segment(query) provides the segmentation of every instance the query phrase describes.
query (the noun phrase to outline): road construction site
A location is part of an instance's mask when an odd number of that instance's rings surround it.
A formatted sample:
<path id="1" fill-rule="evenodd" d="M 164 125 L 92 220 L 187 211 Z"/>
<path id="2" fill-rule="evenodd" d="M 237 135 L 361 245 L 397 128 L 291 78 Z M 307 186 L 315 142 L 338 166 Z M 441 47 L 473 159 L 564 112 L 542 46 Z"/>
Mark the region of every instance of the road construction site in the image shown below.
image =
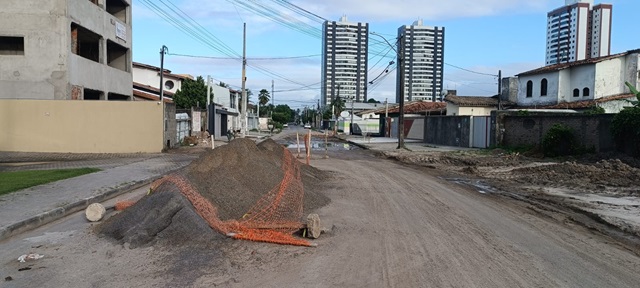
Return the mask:
<path id="1" fill-rule="evenodd" d="M 606 204 L 614 197 L 632 213 L 638 213 L 634 198 L 638 193 L 638 167 L 634 160 L 616 156 L 605 159 L 566 159 L 550 161 L 502 151 L 482 152 L 464 150 L 443 152 L 423 145 L 413 151 L 389 149 L 361 149 L 357 147 L 376 148 L 371 143 L 323 138 L 319 133 L 311 138 L 315 145 L 307 166 L 304 152 L 298 159 L 296 135 L 294 131 L 257 144 L 247 139 L 238 139 L 214 150 L 204 151 L 188 166 L 153 184 L 145 186 L 102 203 L 107 208 L 120 201 L 131 200 L 137 203 L 121 211 L 109 209 L 101 222 L 88 222 L 81 211 L 31 231 L 0 241 L 0 283 L 5 287 L 289 287 L 632 287 L 640 283 L 638 234 L 631 217 L 615 217 L 592 211 L 593 198 Z M 250 241 L 232 238 L 265 223 L 268 228 L 311 243 L 313 247 L 266 243 L 260 232 Z M 302 228 L 307 214 L 318 214 L 325 232 L 316 239 L 304 238 L 300 230 L 287 226 L 292 217 Z M 45 257 L 22 262 L 16 259 L 23 254 L 37 254 Z M 185 190 L 194 191 L 206 201 L 194 201 Z M 303 189 L 296 188 L 298 179 Z"/>

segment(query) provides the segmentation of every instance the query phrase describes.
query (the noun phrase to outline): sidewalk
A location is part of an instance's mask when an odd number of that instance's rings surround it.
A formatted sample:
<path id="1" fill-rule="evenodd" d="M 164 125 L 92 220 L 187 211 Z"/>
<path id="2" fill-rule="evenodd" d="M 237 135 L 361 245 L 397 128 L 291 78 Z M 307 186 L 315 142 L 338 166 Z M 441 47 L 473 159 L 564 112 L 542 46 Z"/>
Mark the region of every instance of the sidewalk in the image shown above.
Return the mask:
<path id="1" fill-rule="evenodd" d="M 184 167 L 196 159 L 199 155 L 169 154 L 90 155 L 76 155 L 68 154 L 66 159 L 63 155 L 22 155 L 15 154 L 11 159 L 0 157 L 6 161 L 0 167 L 0 171 L 35 169 L 56 169 L 86 167 L 96 167 L 104 170 L 98 172 L 37 186 L 0 196 L 0 241 L 18 233 L 29 230 L 61 218 L 71 213 L 85 209 L 89 204 L 102 201 L 150 183 L 163 175 Z"/>
<path id="2" fill-rule="evenodd" d="M 379 151 L 398 151 L 398 138 L 378 137 L 366 137 L 355 135 L 338 135 L 338 138 L 356 145 L 360 146 L 365 149 Z M 426 151 L 439 152 L 457 151 L 464 150 L 477 150 L 477 148 L 445 146 L 442 146 L 425 143 L 419 140 L 407 139 L 404 140 L 406 149 L 410 152 L 422 152 Z"/>

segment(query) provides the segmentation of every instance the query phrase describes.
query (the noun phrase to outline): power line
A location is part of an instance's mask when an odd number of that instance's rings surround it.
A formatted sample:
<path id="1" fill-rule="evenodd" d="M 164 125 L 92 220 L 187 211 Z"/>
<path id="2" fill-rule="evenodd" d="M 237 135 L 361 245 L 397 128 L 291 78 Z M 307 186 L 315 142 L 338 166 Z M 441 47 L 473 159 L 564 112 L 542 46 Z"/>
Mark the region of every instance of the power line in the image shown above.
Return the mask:
<path id="1" fill-rule="evenodd" d="M 474 71 L 464 68 L 454 65 L 448 63 L 444 63 L 444 64 L 461 70 L 476 74 L 488 76 L 497 77 L 499 76 L 495 74 L 491 74 Z"/>
<path id="2" fill-rule="evenodd" d="M 321 56 L 321 54 L 315 54 L 313 55 L 292 56 L 274 57 L 265 57 L 247 58 L 247 60 L 280 60 L 291 59 L 312 58 Z M 167 53 L 167 55 L 195 58 L 213 59 L 222 60 L 239 60 L 242 58 L 234 57 L 227 57 L 209 56 L 195 55 L 185 54 L 171 53 Z"/>

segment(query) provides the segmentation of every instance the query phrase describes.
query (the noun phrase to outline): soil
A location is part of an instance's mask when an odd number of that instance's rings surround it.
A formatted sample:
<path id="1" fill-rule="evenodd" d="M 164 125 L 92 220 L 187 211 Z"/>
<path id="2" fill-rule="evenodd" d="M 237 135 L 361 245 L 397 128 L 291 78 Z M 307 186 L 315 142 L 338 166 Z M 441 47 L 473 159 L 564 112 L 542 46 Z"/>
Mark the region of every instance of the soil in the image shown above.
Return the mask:
<path id="1" fill-rule="evenodd" d="M 504 195 L 515 199 L 536 202 L 577 211 L 581 213 L 592 221 L 604 223 L 606 227 L 595 229 L 603 232 L 616 234 L 618 231 L 605 231 L 610 226 L 627 233 L 640 236 L 640 192 L 640 160 L 621 154 L 611 153 L 551 159 L 542 157 L 537 153 L 520 154 L 498 149 L 487 151 L 470 150 L 451 152 L 412 152 L 402 151 L 383 152 L 381 156 L 429 168 L 431 172 L 456 181 L 468 183 L 484 193 L 491 192 Z"/>
<path id="2" fill-rule="evenodd" d="M 269 139 L 258 144 L 250 139 L 237 139 L 216 149 L 207 151 L 183 170 L 177 173 L 185 178 L 201 195 L 212 203 L 217 208 L 219 220 L 239 220 L 270 190 L 280 184 L 284 177 L 283 168 L 284 147 Z M 211 244 L 213 240 L 225 238 L 213 231 L 201 217 L 197 215 L 191 203 L 184 197 L 173 183 L 165 182 L 155 189 L 152 193 L 124 211 L 110 218 L 96 228 L 97 234 L 106 235 L 120 242 L 128 243 L 132 248 L 155 244 L 184 245 Z M 329 198 L 319 192 L 322 188 L 322 182 L 332 175 L 309 166 L 299 163 L 304 190 L 303 207 L 305 215 L 329 203 Z"/>

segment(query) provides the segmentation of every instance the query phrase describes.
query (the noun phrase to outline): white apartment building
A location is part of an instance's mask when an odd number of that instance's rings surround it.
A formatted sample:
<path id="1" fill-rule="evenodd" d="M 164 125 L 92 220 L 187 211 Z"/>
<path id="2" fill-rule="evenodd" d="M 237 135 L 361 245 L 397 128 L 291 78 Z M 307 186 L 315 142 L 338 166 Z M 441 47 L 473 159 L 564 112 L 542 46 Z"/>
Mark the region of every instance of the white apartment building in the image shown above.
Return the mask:
<path id="1" fill-rule="evenodd" d="M 131 33 L 132 22 L 131 11 L 131 0 L 8 0 L 3 2 L 0 12 L 0 99 L 99 100 L 132 100 Z"/>
<path id="2" fill-rule="evenodd" d="M 404 89 L 404 95 L 405 101 L 442 101 L 443 75 L 444 53 L 444 45 L 445 27 L 440 27 L 424 26 L 422 20 L 417 20 L 411 25 L 402 26 L 398 28 L 398 39 L 405 38 L 401 41 L 398 41 L 398 51 L 404 50 L 404 82 L 400 80 L 401 69 L 396 69 L 397 88 L 396 91 L 396 102 L 399 102 L 401 89 Z M 400 63 L 399 54 L 397 63 Z"/>
<path id="3" fill-rule="evenodd" d="M 594 6 L 594 0 L 565 0 L 565 5 L 548 13 L 547 20 L 547 26 L 546 65 L 578 61 L 590 58 L 595 58 L 610 55 L 612 8 L 612 4 L 601 4 Z"/>
<path id="4" fill-rule="evenodd" d="M 363 102 L 367 100 L 368 38 L 369 28 L 368 23 L 355 22 L 348 22 L 347 17 L 343 16 L 339 21 L 325 21 L 323 25 L 322 54 L 322 70 L 321 101 L 322 105 L 330 105 L 333 99 L 339 97 L 342 99 L 352 99 L 357 102 Z"/>

